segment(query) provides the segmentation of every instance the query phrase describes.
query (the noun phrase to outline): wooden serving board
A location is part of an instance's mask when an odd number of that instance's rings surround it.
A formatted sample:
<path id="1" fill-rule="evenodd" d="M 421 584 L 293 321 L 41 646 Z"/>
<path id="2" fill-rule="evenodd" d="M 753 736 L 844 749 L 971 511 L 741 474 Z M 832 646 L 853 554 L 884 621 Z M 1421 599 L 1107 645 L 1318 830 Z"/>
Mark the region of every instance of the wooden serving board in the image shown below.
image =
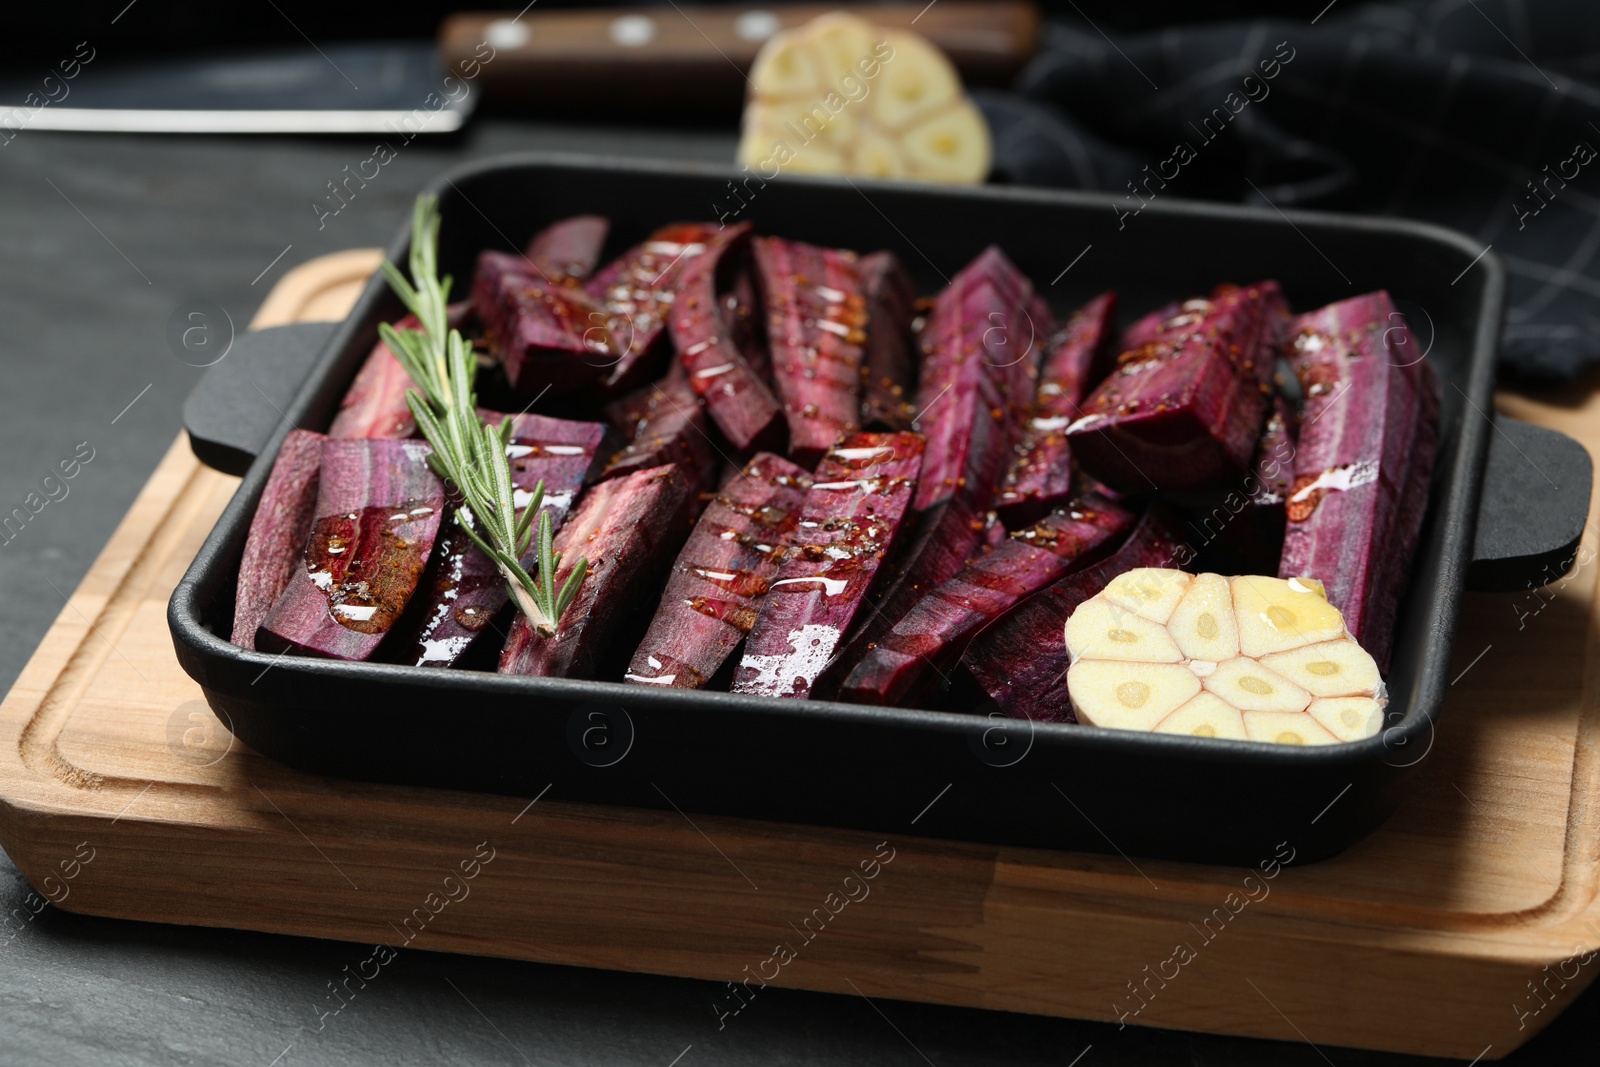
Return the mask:
<path id="1" fill-rule="evenodd" d="M 175 443 L 0 707 L 0 842 L 38 891 L 70 911 L 154 921 L 232 927 L 466 953 L 837 992 L 1446 1056 L 1500 1058 L 1544 1027 L 1600 970 L 1581 955 L 1600 946 L 1600 720 L 1596 711 L 1596 531 L 1592 516 L 1577 570 L 1556 592 L 1468 596 L 1453 657 L 1459 677 L 1430 748 L 1395 757 L 1422 760 L 1401 810 L 1377 835 L 1322 864 L 1247 869 L 927 841 L 891 825 L 876 834 L 565 803 L 557 792 L 516 798 L 355 783 L 297 773 L 233 743 L 176 662 L 164 615 L 168 596 L 238 482 L 199 465 L 182 439 Z M 343 317 L 380 255 L 362 250 L 316 260 L 288 273 L 262 307 L 254 326 Z M 1568 393 L 1548 403 L 1506 394 L 1503 409 L 1570 434 L 1600 455 L 1600 396 Z M 705 1024 L 730 1024 L 742 990 L 721 986 Z"/>

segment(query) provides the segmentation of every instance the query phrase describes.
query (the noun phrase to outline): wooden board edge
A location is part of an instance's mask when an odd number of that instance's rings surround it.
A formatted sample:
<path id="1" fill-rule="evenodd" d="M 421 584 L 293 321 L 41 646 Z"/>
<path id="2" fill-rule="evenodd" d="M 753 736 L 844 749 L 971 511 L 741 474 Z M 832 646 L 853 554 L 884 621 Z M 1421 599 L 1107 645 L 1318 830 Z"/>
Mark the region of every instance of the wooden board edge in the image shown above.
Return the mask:
<path id="1" fill-rule="evenodd" d="M 352 286 L 362 288 L 376 271 L 385 254 L 382 248 L 362 248 L 322 255 L 297 265 L 285 273 L 269 292 L 251 321 L 250 328 L 257 329 L 298 322 L 321 321 L 340 321 L 349 310 L 326 304 L 317 307 L 316 298 L 331 288 Z"/>
<path id="2" fill-rule="evenodd" d="M 59 862 L 54 854 L 80 832 L 72 817 L 83 815 L 81 803 L 68 810 L 52 803 L 27 801 L 8 813 L 9 798 L 0 797 L 0 823 L 5 824 L 7 841 L 28 840 L 40 841 L 40 847 L 12 853 L 30 881 L 38 887 L 51 877 L 59 877 Z M 584 966 L 605 966 L 613 969 L 675 974 L 704 978 L 704 973 L 688 974 L 663 960 L 646 960 L 627 955 L 606 963 L 586 954 L 565 953 L 557 949 L 536 947 L 536 956 L 518 952 L 487 952 L 483 938 L 470 935 L 454 935 L 442 928 L 437 934 L 438 944 L 431 936 L 413 946 L 434 951 L 461 951 Z M 91 635 L 82 619 L 96 617 L 108 596 L 103 590 L 78 588 L 41 643 L 40 652 L 56 637 L 53 647 L 75 642 L 64 658 L 57 656 L 57 664 L 66 665 L 75 653 L 90 641 Z M 375 250 L 341 254 L 305 263 L 286 274 L 279 285 L 289 285 L 291 294 L 296 286 L 305 286 L 308 293 L 329 276 L 336 276 L 343 282 L 360 282 L 382 255 Z M 1515 987 L 1523 978 L 1532 983 L 1541 980 L 1541 970 L 1560 961 L 1526 957 L 1512 958 L 1498 952 L 1489 952 L 1462 962 L 1464 969 L 1490 981 L 1498 990 L 1505 982 Z M 1275 1017 L 1263 1011 L 1249 1029 L 1236 1025 L 1218 1026 L 1184 1016 L 1169 1020 L 1159 1013 L 1135 1020 L 1136 1024 L 1178 1029 L 1197 1029 L 1220 1033 L 1245 1033 L 1251 1036 L 1296 1040 L 1296 1032 L 1274 1022 Z M 1555 1011 L 1543 1012 L 1533 1027 L 1524 1025 L 1513 1031 L 1506 1022 L 1492 1031 L 1500 1037 L 1487 1059 L 1496 1059 L 1531 1037 L 1594 977 L 1585 970 L 1580 981 L 1563 981 L 1550 1002 Z M 879 984 L 865 977 L 859 991 L 872 995 L 897 996 L 943 1003 L 1015 1010 L 1013 1000 L 979 1003 L 991 999 L 987 996 L 974 998 L 971 990 L 935 988 L 931 998 L 929 989 L 919 988 L 914 995 L 893 983 Z M 178 469 L 192 475 L 198 464 L 181 438 L 172 447 L 118 529 L 118 535 L 129 525 L 162 474 Z M 1433 1054 L 1459 1055 L 1464 1059 L 1477 1054 L 1479 1050 L 1444 1044 L 1460 1036 L 1453 1033 L 1427 1031 L 1425 1046 L 1402 1049 L 1388 1039 L 1369 1044 L 1358 1040 L 1354 1046 Z M 194 918 L 174 918 L 156 908 L 142 914 L 93 910 L 93 898 L 86 902 L 81 894 L 61 904 L 66 910 L 82 910 L 90 914 L 117 914 L 121 917 L 194 923 Z M 285 298 L 268 314 L 271 296 L 251 324 L 260 327 L 293 320 L 276 316 L 292 314 L 292 308 L 305 307 L 308 297 L 304 294 Z M 786 984 L 828 992 L 850 993 L 852 989 L 840 980 L 841 975 L 824 968 L 817 976 Z M 244 912 L 234 921 L 203 924 L 224 925 L 282 933 L 304 933 L 303 929 L 283 927 Z M 1586 679 L 1584 692 L 1585 710 L 1580 729 L 1586 733 L 1583 741 L 1594 754 L 1594 736 L 1600 731 L 1593 710 L 1593 690 Z M 1529 925 L 1533 927 L 1563 930 L 1600 913 L 1592 894 L 1586 907 L 1544 927 L 1542 919 Z M 24 678 L 19 677 L 17 685 L 0 705 L 0 737 L 14 716 L 13 698 L 18 697 Z M 1352 1044 L 1348 1031 L 1334 1037 L 1322 1033 L 1319 1022 L 1312 1020 L 1308 1031 L 1314 1039 L 1331 1043 Z M 1073 1004 L 1070 1009 L 1045 1012 L 1116 1021 L 1116 1017 Z M 91 569 L 91 573 L 127 546 L 118 544 L 120 537 L 115 534 Z M 34 779 L 44 781 L 46 788 L 66 790 L 75 800 L 81 796 L 82 788 L 33 774 Z M 1372 966 L 1380 966 L 1391 957 L 1369 945 L 1359 951 L 1370 953 Z M 104 813 L 84 819 L 83 827 L 101 826 L 116 806 L 107 806 Z M 1407 949 L 1406 953 L 1438 963 L 1444 956 Z M 187 479 L 180 479 L 184 484 L 170 490 L 169 508 L 183 494 Z M 15 834 L 12 822 L 27 821 L 30 834 Z M 1595 855 L 1568 855 L 1568 860 L 1593 864 Z M 0 785 L 7 781 L 6 759 L 0 758 Z M 125 580 L 134 560 L 128 559 L 118 581 Z M 1600 945 L 1600 933 L 1591 932 L 1593 945 Z M 23 673 L 27 675 L 39 657 L 37 653 Z M 1506 1014 L 1515 1020 L 1514 1006 L 1508 1004 Z M 6 758 L 17 748 L 7 745 Z M 35 674 L 48 671 L 43 662 Z M 1569 851 L 1575 843 L 1569 834 Z M 364 261 L 367 265 L 362 272 L 358 265 Z M 1306 1028 L 1307 1019 L 1297 1022 Z M 151 891 L 160 889 L 152 882 Z M 326 265 L 322 259 L 335 261 Z M 1553 914 L 1544 918 L 1556 920 Z"/>

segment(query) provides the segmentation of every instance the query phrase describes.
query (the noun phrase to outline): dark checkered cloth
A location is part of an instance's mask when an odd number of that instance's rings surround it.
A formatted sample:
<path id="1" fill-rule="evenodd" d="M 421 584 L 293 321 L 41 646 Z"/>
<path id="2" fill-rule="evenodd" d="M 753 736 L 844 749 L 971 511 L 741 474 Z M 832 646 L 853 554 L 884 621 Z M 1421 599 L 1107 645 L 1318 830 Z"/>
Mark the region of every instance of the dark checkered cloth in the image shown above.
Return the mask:
<path id="1" fill-rule="evenodd" d="M 1203 147 L 1161 194 L 1403 216 L 1439 223 L 1474 235 L 1503 259 L 1510 271 L 1510 305 L 1502 351 L 1502 369 L 1529 379 L 1565 379 L 1600 361 L 1600 4 L 1597 0 L 1452 0 L 1364 6 L 1337 0 L 1319 15 L 1313 2 L 1302 21 L 1260 20 L 1106 37 L 1085 16 L 1069 13 L 1049 25 L 1040 52 L 1010 93 L 976 93 L 995 134 L 996 178 L 1015 182 L 1128 192 L 1127 184 L 1170 159 L 1177 141 Z"/>

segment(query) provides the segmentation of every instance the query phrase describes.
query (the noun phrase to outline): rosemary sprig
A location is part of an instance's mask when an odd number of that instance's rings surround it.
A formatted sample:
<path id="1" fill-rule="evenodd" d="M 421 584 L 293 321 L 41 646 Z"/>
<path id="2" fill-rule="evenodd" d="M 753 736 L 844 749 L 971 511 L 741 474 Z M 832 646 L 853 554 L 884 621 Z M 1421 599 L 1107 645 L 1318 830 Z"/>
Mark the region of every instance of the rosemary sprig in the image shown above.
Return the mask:
<path id="1" fill-rule="evenodd" d="M 469 537 L 494 563 L 506 581 L 512 600 L 544 638 L 553 635 L 559 620 L 575 598 L 587 574 L 587 559 L 580 558 L 558 593 L 554 585 L 562 554 L 553 551 L 552 520 L 542 508 L 544 485 L 538 482 L 526 507 L 518 509 L 507 455 L 515 420 L 507 417 L 497 429 L 484 423 L 477 413 L 474 384 L 478 361 L 471 347 L 456 330 L 448 329 L 447 307 L 451 278 L 438 276 L 437 249 L 441 216 L 434 196 L 423 194 L 415 202 L 410 258 L 410 282 L 389 262 L 381 264 L 386 280 L 423 327 L 419 330 L 380 324 L 379 334 L 417 386 L 406 397 L 418 425 L 432 449 L 429 465 L 461 494 L 455 518 Z M 537 513 L 537 581 L 520 562 L 533 545 Z"/>

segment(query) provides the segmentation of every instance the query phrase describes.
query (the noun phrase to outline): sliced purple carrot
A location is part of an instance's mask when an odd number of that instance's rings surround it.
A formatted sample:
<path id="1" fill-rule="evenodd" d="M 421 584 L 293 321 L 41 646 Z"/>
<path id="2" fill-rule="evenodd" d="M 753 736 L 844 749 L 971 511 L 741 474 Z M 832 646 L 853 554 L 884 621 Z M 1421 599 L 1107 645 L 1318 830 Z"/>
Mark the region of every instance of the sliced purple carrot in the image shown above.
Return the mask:
<path id="1" fill-rule="evenodd" d="M 1102 481 L 1119 489 L 1200 489 L 1226 484 L 1245 474 L 1265 420 L 1273 366 L 1288 323 L 1287 309 L 1276 282 L 1268 281 L 1245 287 L 1219 286 L 1205 310 L 1194 300 L 1183 305 L 1200 319 L 1176 329 L 1158 331 L 1154 338 L 1119 355 L 1115 369 L 1084 401 L 1081 415 L 1066 429 L 1070 444 L 1081 465 Z"/>
<path id="2" fill-rule="evenodd" d="M 540 284 L 541 280 L 527 257 L 517 254 L 482 250 L 476 259 L 469 300 L 472 312 L 482 326 L 489 348 L 496 354 L 511 332 L 512 310 L 510 302 L 502 297 L 503 287 L 508 284 Z"/>
<path id="3" fill-rule="evenodd" d="M 254 650 L 257 629 L 302 563 L 303 549 L 315 518 L 323 434 L 292 428 L 285 439 L 253 515 L 240 564 L 231 642 L 240 647 Z"/>
<path id="4" fill-rule="evenodd" d="M 705 488 L 715 478 L 722 462 L 710 437 L 711 429 L 702 404 L 688 383 L 686 372 L 676 365 L 666 378 L 605 407 L 605 416 L 626 444 L 610 457 L 600 476 L 604 480 L 671 463 L 678 465 L 693 485 Z"/>
<path id="5" fill-rule="evenodd" d="M 379 341 L 371 351 L 346 393 L 328 431 L 328 436 L 336 438 L 403 438 L 417 436 L 415 423 L 405 395 L 414 385 L 403 366 L 383 342 Z M 454 329 L 462 329 L 473 310 L 466 301 L 448 306 L 448 327 Z M 414 316 L 407 315 L 394 324 L 396 329 L 417 329 L 421 326 Z"/>
<path id="6" fill-rule="evenodd" d="M 646 383 L 653 358 L 664 351 L 670 312 L 681 288 L 683 271 L 694 259 L 721 246 L 742 230 L 738 226 L 725 229 L 714 223 L 674 223 L 659 229 L 594 275 L 585 285 L 585 291 L 605 308 L 608 330 L 615 339 L 617 359 L 601 384 L 607 393 L 613 395 L 638 388 Z"/>
<path id="7" fill-rule="evenodd" d="M 502 362 L 508 382 L 521 393 L 556 396 L 603 380 L 617 364 L 627 337 L 614 334 L 611 316 L 582 290 L 536 282 L 528 278 L 508 277 L 501 282 L 500 296 L 503 327 L 488 330 L 491 349 Z"/>
<path id="8" fill-rule="evenodd" d="M 344 660 L 368 659 L 400 617 L 415 590 L 434 543 L 444 507 L 444 488 L 427 464 L 430 448 L 416 440 L 348 439 L 323 442 L 315 518 L 302 561 L 257 630 L 256 648 L 270 652 L 287 651 Z"/>
<path id="9" fill-rule="evenodd" d="M 1278 573 L 1282 577 L 1310 577 L 1323 581 L 1329 602 L 1343 613 L 1348 629 L 1382 667 L 1386 667 L 1392 641 L 1398 577 L 1388 581 L 1385 562 L 1393 557 L 1404 571 L 1414 547 L 1421 517 L 1401 513 L 1416 508 L 1430 478 L 1437 428 L 1437 384 L 1425 362 L 1416 362 L 1417 345 L 1387 293 L 1379 291 L 1333 304 L 1295 319 L 1289 353 L 1306 399 L 1296 462 L 1296 476 L 1287 506 L 1287 528 Z M 1411 464 L 1421 463 L 1414 491 Z"/>
<path id="10" fill-rule="evenodd" d="M 500 673 L 591 679 L 615 629 L 638 604 L 641 588 L 651 588 L 658 572 L 674 556 L 689 530 L 688 512 L 691 488 L 683 472 L 670 464 L 598 483 L 585 492 L 553 543 L 561 558 L 555 577 L 554 588 L 562 588 L 579 558 L 588 559 L 588 575 L 550 637 L 541 636 L 525 615 L 517 614 L 499 662 Z"/>
<path id="11" fill-rule="evenodd" d="M 413 386 L 412 380 L 387 345 L 379 341 L 367 357 L 341 402 L 341 407 L 329 427 L 328 435 L 335 438 L 403 438 L 415 435 L 417 426 L 404 396 Z M 418 328 L 417 320 L 409 315 L 395 325 L 397 329 Z"/>
<path id="12" fill-rule="evenodd" d="M 989 551 L 974 558 L 961 572 L 929 592 L 872 648 L 846 679 L 838 697 L 851 702 L 890 705 L 908 705 L 935 691 L 965 651 L 974 634 L 986 624 L 1001 617 L 1024 598 L 1105 556 L 1135 523 L 1137 515 L 1104 499 L 1089 497 L 1050 514 L 1035 526 L 1017 532 Z"/>
<path id="13" fill-rule="evenodd" d="M 779 451 L 787 435 L 783 413 L 776 399 L 739 350 L 723 317 L 722 300 L 718 290 L 718 269 L 726 251 L 748 232 L 749 223 L 729 228 L 730 237 L 688 262 L 679 280 L 679 297 L 670 314 L 670 331 L 676 351 L 695 393 L 704 400 L 708 414 L 740 455 L 761 449 Z"/>
<path id="14" fill-rule="evenodd" d="M 1142 316 L 1124 330 L 1117 344 L 1117 351 L 1122 352 L 1139 347 L 1159 338 L 1163 334 L 1196 322 L 1210 306 L 1210 300 L 1197 299 L 1186 302 L 1172 302 Z M 1185 315 L 1194 315 L 1191 319 L 1180 321 Z"/>
<path id="15" fill-rule="evenodd" d="M 419 666 L 450 667 L 465 653 L 509 599 L 506 582 L 491 559 L 476 546 L 460 526 L 461 514 L 454 510 L 442 526 L 425 579 L 414 600 L 411 617 L 416 620 L 416 632 L 400 656 L 406 662 Z M 542 510 L 550 514 L 553 530 L 559 531 L 590 469 L 606 429 L 603 424 L 562 420 L 531 414 L 515 415 L 509 454 L 514 497 L 519 509 L 527 506 L 535 486 L 543 482 Z M 480 412 L 488 425 L 499 425 L 507 416 L 494 412 Z M 537 549 L 531 546 L 522 563 L 532 566 Z"/>
<path id="16" fill-rule="evenodd" d="M 679 688 L 701 688 L 713 677 L 749 633 L 770 583 L 776 576 L 800 517 L 811 476 L 806 470 L 770 453 L 758 453 L 738 474 L 726 483 L 701 516 L 674 567 L 649 629 L 623 678 L 627 682 Z"/>
<path id="17" fill-rule="evenodd" d="M 905 547 L 881 583 L 873 605 L 816 684 L 817 695 L 827 698 L 874 642 L 907 613 L 921 596 L 958 573 L 985 541 L 989 511 L 1012 452 L 1020 407 L 1033 399 L 1032 339 L 1045 313 L 1027 310 L 1033 296 L 1031 284 L 996 247 L 990 247 L 959 273 L 936 298 L 920 335 L 924 358 L 918 396 L 918 427 L 929 440 L 915 499 L 916 515 Z"/>
<path id="18" fill-rule="evenodd" d="M 1437 456 L 1440 429 L 1441 387 L 1437 373 L 1424 357 L 1410 356 L 1418 350 L 1407 326 L 1405 342 L 1412 347 L 1400 349 L 1403 358 L 1415 358 L 1417 362 L 1406 365 L 1414 371 L 1414 384 L 1418 397 L 1418 414 L 1416 436 L 1408 452 L 1409 458 L 1406 481 L 1398 501 L 1396 529 L 1393 535 L 1393 551 L 1385 554 L 1379 601 L 1375 607 L 1373 643 L 1379 647 L 1374 656 L 1381 672 L 1388 672 L 1393 644 L 1393 630 L 1397 619 L 1400 596 L 1408 586 L 1412 559 L 1419 544 L 1421 528 L 1427 511 L 1433 470 Z M 1390 624 L 1386 636 L 1380 623 L 1385 620 Z"/>
<path id="19" fill-rule="evenodd" d="M 823 457 L 807 495 L 791 549 L 769 587 L 748 639 L 732 685 L 735 692 L 803 699 L 866 603 L 867 596 L 906 519 L 924 450 L 921 435 L 857 433 L 845 436 Z"/>
<path id="20" fill-rule="evenodd" d="M 766 335 L 772 363 L 772 378 L 788 427 L 790 458 L 811 469 L 839 437 L 859 429 L 861 377 L 868 314 L 855 253 L 770 237 L 754 237 L 752 244 L 762 302 L 766 315 Z"/>
<path id="21" fill-rule="evenodd" d="M 1183 567 L 1194 557 L 1180 538 L 1171 515 L 1160 505 L 1150 507 L 1118 551 L 1094 566 L 1072 573 L 1022 601 L 1011 611 L 976 633 L 959 664 L 969 673 L 998 706 L 1013 717 L 1056 722 L 1075 722 L 1066 682 L 1070 659 L 1064 637 L 1066 620 L 1079 605 L 1102 590 L 1116 576 L 1136 567 Z"/>
<path id="22" fill-rule="evenodd" d="M 862 370 L 861 426 L 876 430 L 902 431 L 911 429 L 917 411 L 910 401 L 916 387 L 911 325 L 916 299 L 915 285 L 899 259 L 891 251 L 880 251 L 861 258 L 859 268 L 867 313 L 867 341 Z"/>
<path id="23" fill-rule="evenodd" d="M 964 491 L 978 493 L 985 507 L 999 484 L 999 475 L 976 478 L 991 466 L 987 449 L 1009 450 L 1013 412 L 1033 399 L 1032 368 L 1053 325 L 1034 307 L 1032 285 L 996 247 L 991 246 L 960 272 L 938 296 L 921 334 L 923 365 L 916 401 L 918 430 L 928 438 L 928 454 L 915 505 L 921 512 Z"/>
<path id="24" fill-rule="evenodd" d="M 530 240 L 525 250 L 525 257 L 531 264 L 535 274 L 557 284 L 580 283 L 591 275 L 598 263 L 609 228 L 609 220 L 601 215 L 579 215 L 557 221 L 535 234 Z"/>
<path id="25" fill-rule="evenodd" d="M 1077 310 L 1046 351 L 1033 407 L 996 502 L 1001 518 L 1013 529 L 1035 522 L 1069 499 L 1072 488 L 1072 469 L 1065 429 L 1079 413 L 1079 405 L 1108 351 L 1116 305 L 1116 293 L 1107 291 Z"/>

